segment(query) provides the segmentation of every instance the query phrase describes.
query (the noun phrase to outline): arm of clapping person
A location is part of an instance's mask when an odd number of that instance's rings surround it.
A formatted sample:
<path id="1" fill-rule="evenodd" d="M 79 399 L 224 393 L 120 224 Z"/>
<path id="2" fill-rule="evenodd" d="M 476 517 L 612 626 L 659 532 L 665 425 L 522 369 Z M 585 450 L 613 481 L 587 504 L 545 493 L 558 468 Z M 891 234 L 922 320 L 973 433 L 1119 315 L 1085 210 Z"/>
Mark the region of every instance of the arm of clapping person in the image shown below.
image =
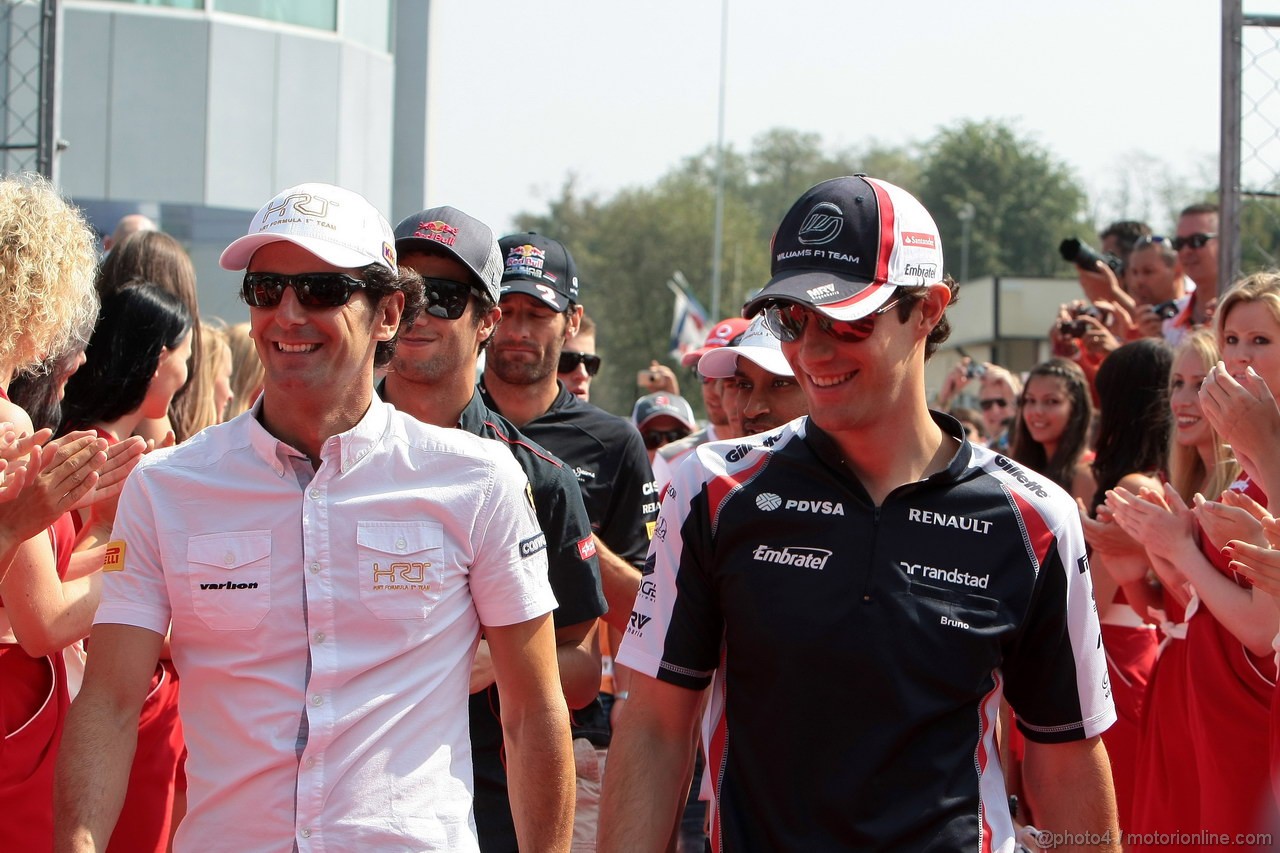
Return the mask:
<path id="1" fill-rule="evenodd" d="M 1235 456 L 1250 477 L 1257 482 L 1266 495 L 1280 495 L 1280 455 L 1274 451 L 1280 444 L 1280 408 L 1265 381 L 1250 366 L 1239 381 L 1228 373 L 1223 363 L 1219 362 L 1209 372 L 1200 388 L 1199 399 L 1203 413 L 1224 443 L 1230 445 Z"/>

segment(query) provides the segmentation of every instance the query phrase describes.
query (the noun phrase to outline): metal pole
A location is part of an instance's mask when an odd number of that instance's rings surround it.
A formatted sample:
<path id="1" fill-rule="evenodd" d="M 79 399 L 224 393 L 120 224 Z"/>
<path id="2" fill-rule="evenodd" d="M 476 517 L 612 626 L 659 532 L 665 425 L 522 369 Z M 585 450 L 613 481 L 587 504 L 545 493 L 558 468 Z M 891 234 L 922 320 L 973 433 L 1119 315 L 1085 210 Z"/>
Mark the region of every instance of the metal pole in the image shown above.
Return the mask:
<path id="1" fill-rule="evenodd" d="M 969 259 L 971 224 L 976 211 L 974 206 L 971 202 L 965 201 L 957 212 L 957 217 L 962 223 L 960 283 L 966 283 L 969 279 Z"/>
<path id="2" fill-rule="evenodd" d="M 1219 271 L 1218 294 L 1224 293 L 1239 275 L 1241 264 L 1240 215 L 1241 209 L 1241 117 L 1242 29 L 1242 0 L 1222 0 L 1220 158 Z"/>
<path id="3" fill-rule="evenodd" d="M 724 151 L 727 42 L 728 0 L 722 0 L 721 51 L 717 147 L 716 152 L 716 180 L 711 295 L 711 315 L 708 322 L 715 323 L 720 320 L 721 274 L 721 257 L 723 248 L 724 184 Z"/>

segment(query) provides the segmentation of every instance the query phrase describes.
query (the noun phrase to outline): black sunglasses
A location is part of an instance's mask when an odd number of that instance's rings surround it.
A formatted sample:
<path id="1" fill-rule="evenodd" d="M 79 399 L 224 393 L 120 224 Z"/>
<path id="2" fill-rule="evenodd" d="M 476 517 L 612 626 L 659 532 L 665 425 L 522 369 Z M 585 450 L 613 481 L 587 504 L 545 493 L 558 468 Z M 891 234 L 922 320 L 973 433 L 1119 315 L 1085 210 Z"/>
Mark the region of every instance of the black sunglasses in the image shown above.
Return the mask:
<path id="1" fill-rule="evenodd" d="M 449 279 L 423 278 L 426 302 L 425 313 L 443 319 L 458 320 L 465 312 L 472 289 L 470 284 Z"/>
<path id="2" fill-rule="evenodd" d="M 796 303 L 769 303 L 764 310 L 764 326 L 782 342 L 792 342 L 800 339 L 811 315 L 816 318 L 821 331 L 843 342 L 854 343 L 864 341 L 873 333 L 876 319 L 899 304 L 904 296 L 887 303 L 864 317 L 850 321 L 834 320 L 816 311 Z"/>
<path id="3" fill-rule="evenodd" d="M 1002 398 L 994 398 L 990 399 L 983 399 L 978 402 L 983 411 L 988 411 L 997 406 L 1002 408 L 1006 408 L 1010 405 L 1008 401 Z"/>
<path id="4" fill-rule="evenodd" d="M 1176 237 L 1172 239 L 1171 244 L 1175 250 L 1180 250 L 1187 247 L 1195 249 L 1203 248 L 1211 239 L 1217 237 L 1217 233 L 1206 233 L 1202 232 L 1184 236 Z"/>
<path id="5" fill-rule="evenodd" d="M 263 272 L 249 272 L 244 275 L 241 297 L 249 306 L 257 308 L 273 308 L 281 304 L 285 287 L 292 287 L 299 304 L 309 308 L 334 308 L 346 305 L 354 292 L 367 286 L 366 282 L 343 273 L 333 272 L 320 272 L 291 275 Z"/>
<path id="6" fill-rule="evenodd" d="M 665 431 L 653 430 L 643 432 L 642 436 L 647 449 L 656 449 L 674 441 L 680 440 L 690 434 L 688 430 L 678 429 Z"/>
<path id="7" fill-rule="evenodd" d="M 601 366 L 601 359 L 600 355 L 577 352 L 562 351 L 559 357 L 558 373 L 571 373 L 580 365 L 584 366 L 589 376 L 596 376 Z"/>

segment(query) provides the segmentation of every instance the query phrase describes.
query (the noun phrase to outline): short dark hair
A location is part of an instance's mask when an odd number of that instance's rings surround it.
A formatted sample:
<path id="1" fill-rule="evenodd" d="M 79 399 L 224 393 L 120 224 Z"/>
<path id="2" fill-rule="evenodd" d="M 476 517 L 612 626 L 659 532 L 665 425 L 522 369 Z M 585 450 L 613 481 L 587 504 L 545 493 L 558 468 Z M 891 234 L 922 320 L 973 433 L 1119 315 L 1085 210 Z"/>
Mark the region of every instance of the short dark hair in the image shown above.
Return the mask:
<path id="1" fill-rule="evenodd" d="M 925 357 L 926 362 L 935 354 L 939 346 L 948 339 L 952 330 L 945 311 L 926 338 Z M 927 288 L 923 287 L 900 288 L 901 297 L 897 307 L 897 313 L 901 323 L 906 323 L 915 307 L 916 303 L 924 297 Z M 948 287 L 950 294 L 948 308 L 956 303 L 959 297 L 959 284 L 948 273 L 940 283 Z"/>
<path id="2" fill-rule="evenodd" d="M 366 283 L 366 292 L 371 303 L 378 305 L 385 298 L 396 292 L 402 292 L 406 300 L 397 333 L 390 340 L 378 342 L 375 349 L 374 366 L 379 367 L 387 366 L 394 353 L 399 333 L 411 327 L 425 303 L 425 289 L 422 277 L 410 268 L 401 266 L 395 272 L 376 263 L 361 269 L 361 277 Z"/>
<path id="3" fill-rule="evenodd" d="M 1221 212 L 1217 203 L 1206 202 L 1189 205 L 1180 212 L 1179 218 L 1190 215 L 1212 214 L 1217 215 Z"/>
<path id="4" fill-rule="evenodd" d="M 1112 223 L 1099 233 L 1099 237 L 1104 240 L 1110 237 L 1115 238 L 1119 249 L 1123 255 L 1128 255 L 1132 250 L 1136 242 L 1143 236 L 1150 236 L 1153 232 L 1149 225 L 1143 222 L 1134 220 L 1121 220 Z"/>
<path id="5" fill-rule="evenodd" d="M 142 405 L 153 377 L 159 365 L 162 351 L 176 347 L 192 329 L 192 318 L 182 300 L 169 290 L 149 282 L 133 281 L 103 298 L 99 318 L 85 350 L 86 362 L 68 381 L 63 406 L 63 431 L 89 427 L 95 424 L 114 421 Z"/>

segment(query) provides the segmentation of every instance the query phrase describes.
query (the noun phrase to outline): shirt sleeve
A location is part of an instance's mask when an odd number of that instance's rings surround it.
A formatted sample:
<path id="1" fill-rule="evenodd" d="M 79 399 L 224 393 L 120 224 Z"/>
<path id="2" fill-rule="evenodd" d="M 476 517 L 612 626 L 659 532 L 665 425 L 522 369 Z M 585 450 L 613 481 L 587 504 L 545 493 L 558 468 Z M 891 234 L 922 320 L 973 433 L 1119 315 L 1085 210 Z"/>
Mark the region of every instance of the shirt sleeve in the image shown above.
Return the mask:
<path id="1" fill-rule="evenodd" d="M 1004 672 L 1007 680 L 1005 694 L 1018 717 L 1018 726 L 1029 740 L 1047 743 L 1080 740 L 1100 734 L 1117 719 L 1101 639 L 1101 629 L 1094 602 L 1085 543 L 1078 518 L 1071 513 L 1060 530 L 1039 573 L 1023 629 L 1005 655 Z"/>
<path id="2" fill-rule="evenodd" d="M 120 498 L 112 534 L 104 561 L 102 598 L 94 620 L 94 624 L 123 624 L 147 629 L 162 634 L 167 633 L 171 619 L 171 606 L 146 470 L 141 466 L 128 477 Z"/>
<path id="3" fill-rule="evenodd" d="M 636 568 L 643 567 L 658 513 L 659 494 L 641 436 L 633 428 L 629 428 L 619 454 L 620 462 L 613 484 L 613 491 L 608 514 L 601 524 L 600 537 L 610 549 Z"/>
<path id="4" fill-rule="evenodd" d="M 664 681 L 691 689 L 706 688 L 718 662 L 724 627 L 712 574 L 710 515 L 702 478 L 703 466 L 691 459 L 678 466 L 673 482 L 667 486 L 628 628 L 615 659 L 618 663 Z"/>
<path id="5" fill-rule="evenodd" d="M 474 530 L 474 552 L 476 556 L 469 573 L 469 582 L 474 602 L 482 625 L 497 627 L 523 622 L 554 610 L 557 604 L 548 579 L 546 535 L 538 527 L 527 477 L 507 451 L 503 450 L 489 457 L 494 464 L 492 484 L 487 498 L 481 507 Z"/>
<path id="6" fill-rule="evenodd" d="M 575 476 L 565 467 L 547 467 L 545 480 L 535 492 L 536 517 L 547 538 L 547 554 L 549 578 L 558 606 L 554 614 L 554 622 L 557 627 L 573 625 L 601 616 L 608 609 L 602 590 L 598 561 L 586 509 Z"/>

